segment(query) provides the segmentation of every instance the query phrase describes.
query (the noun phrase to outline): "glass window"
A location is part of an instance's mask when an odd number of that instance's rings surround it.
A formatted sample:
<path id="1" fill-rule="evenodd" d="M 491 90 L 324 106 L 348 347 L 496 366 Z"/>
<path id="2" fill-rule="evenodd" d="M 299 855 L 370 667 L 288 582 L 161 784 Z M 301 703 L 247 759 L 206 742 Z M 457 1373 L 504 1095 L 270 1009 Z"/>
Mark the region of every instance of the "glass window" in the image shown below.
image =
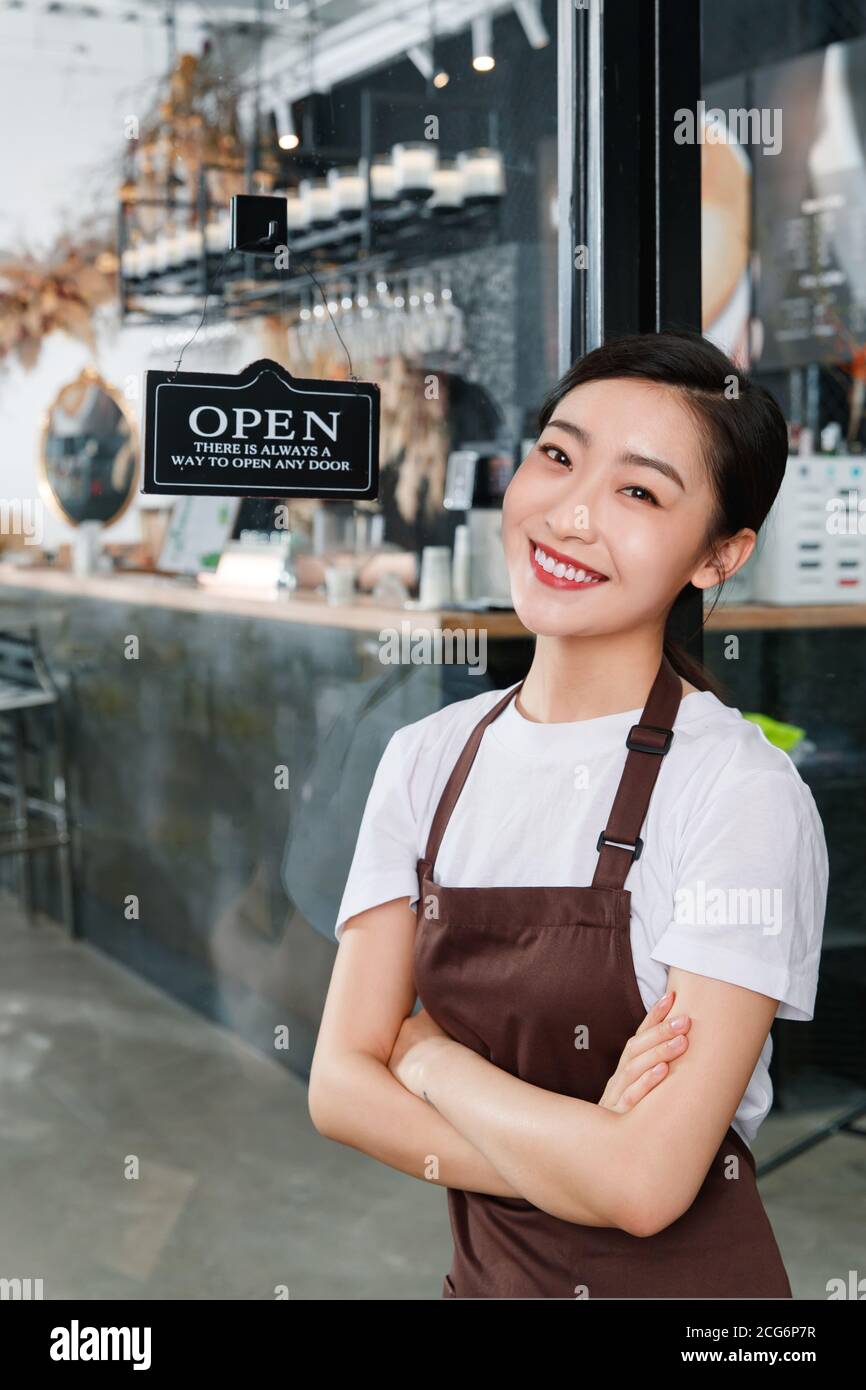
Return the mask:
<path id="1" fill-rule="evenodd" d="M 866 12 L 862 4 L 768 5 L 702 6 L 704 144 L 702 152 L 703 329 L 739 358 L 774 395 L 788 419 L 790 451 L 784 483 L 752 557 L 726 590 L 708 626 L 706 656 L 743 711 L 777 722 L 765 727 L 770 738 L 787 748 L 812 791 L 825 828 L 832 870 L 815 1018 L 807 1029 L 781 1020 L 775 1027 L 773 1074 L 777 1114 L 791 1116 L 790 1137 L 816 1132 L 862 1085 L 863 925 L 864 739 L 866 724 L 862 694 L 866 677 L 866 524 L 864 520 L 864 335 L 866 300 Z"/>

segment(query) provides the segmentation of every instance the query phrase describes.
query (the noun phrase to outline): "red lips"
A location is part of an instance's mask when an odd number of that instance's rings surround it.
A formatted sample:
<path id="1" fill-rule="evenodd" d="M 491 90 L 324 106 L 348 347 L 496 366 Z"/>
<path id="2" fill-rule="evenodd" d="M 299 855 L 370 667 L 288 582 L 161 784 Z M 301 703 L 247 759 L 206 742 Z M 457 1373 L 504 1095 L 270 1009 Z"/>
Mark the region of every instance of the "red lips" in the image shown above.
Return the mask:
<path id="1" fill-rule="evenodd" d="M 599 575 L 598 580 L 588 579 L 578 582 L 557 576 L 543 568 L 535 559 L 536 543 L 530 540 L 530 560 L 534 573 L 539 580 L 551 587 L 575 590 L 596 587 L 607 581 L 607 577 L 570 557 L 547 546 L 540 547 L 546 555 L 550 555 L 554 560 L 576 569 L 583 569 L 588 575 Z"/>

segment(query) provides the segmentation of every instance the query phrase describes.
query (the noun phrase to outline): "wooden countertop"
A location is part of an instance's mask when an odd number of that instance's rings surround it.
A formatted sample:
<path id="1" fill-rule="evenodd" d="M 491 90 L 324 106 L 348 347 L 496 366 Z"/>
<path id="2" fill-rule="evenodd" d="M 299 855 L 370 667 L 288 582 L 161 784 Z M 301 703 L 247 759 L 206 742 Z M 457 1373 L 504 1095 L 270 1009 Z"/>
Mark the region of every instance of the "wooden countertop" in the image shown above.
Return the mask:
<path id="1" fill-rule="evenodd" d="M 411 631 L 450 629 L 483 629 L 489 638 L 531 636 L 512 610 L 469 610 L 447 609 L 425 610 L 384 605 L 365 594 L 359 594 L 348 604 L 331 604 L 323 594 L 306 590 L 273 598 L 251 595 L 243 590 L 203 587 L 192 580 L 141 573 L 110 573 L 80 577 L 56 568 L 27 567 L 0 562 L 0 587 L 22 587 L 52 595 L 75 596 L 118 602 L 149 604 L 185 610 L 268 618 L 281 621 L 377 632 L 384 627 L 402 630 L 401 625 L 409 621 Z"/>
<path id="2" fill-rule="evenodd" d="M 100 574 L 82 578 L 54 568 L 27 567 L 0 562 L 0 586 L 26 588 L 54 595 L 73 595 L 110 601 L 159 605 L 190 611 L 224 613 L 367 631 L 395 628 L 408 621 L 412 630 L 482 628 L 489 638 L 511 638 L 532 636 L 512 610 L 420 609 L 384 606 L 368 595 L 358 594 L 349 604 L 330 604 L 324 595 L 309 590 L 270 599 L 235 590 L 205 588 L 190 580 L 139 573 Z M 866 604 L 776 606 L 758 603 L 718 605 L 706 621 L 706 631 L 866 627 Z"/>
<path id="3" fill-rule="evenodd" d="M 705 630 L 738 631 L 746 630 L 819 629 L 866 627 L 866 604 L 771 605 L 756 602 L 717 606 L 705 622 Z"/>

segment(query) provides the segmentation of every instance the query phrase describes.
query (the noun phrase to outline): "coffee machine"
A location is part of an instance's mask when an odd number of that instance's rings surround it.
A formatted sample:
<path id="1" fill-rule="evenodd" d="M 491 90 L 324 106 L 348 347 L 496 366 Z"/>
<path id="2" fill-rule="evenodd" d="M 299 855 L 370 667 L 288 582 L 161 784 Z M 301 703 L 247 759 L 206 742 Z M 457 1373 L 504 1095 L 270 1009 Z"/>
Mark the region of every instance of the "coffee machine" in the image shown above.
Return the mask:
<path id="1" fill-rule="evenodd" d="M 451 452 L 447 461 L 444 507 L 449 510 L 464 511 L 468 534 L 469 562 L 469 600 L 493 608 L 512 608 L 510 582 L 501 539 L 502 499 L 516 467 L 514 444 L 507 442 L 489 441 L 467 442 Z"/>

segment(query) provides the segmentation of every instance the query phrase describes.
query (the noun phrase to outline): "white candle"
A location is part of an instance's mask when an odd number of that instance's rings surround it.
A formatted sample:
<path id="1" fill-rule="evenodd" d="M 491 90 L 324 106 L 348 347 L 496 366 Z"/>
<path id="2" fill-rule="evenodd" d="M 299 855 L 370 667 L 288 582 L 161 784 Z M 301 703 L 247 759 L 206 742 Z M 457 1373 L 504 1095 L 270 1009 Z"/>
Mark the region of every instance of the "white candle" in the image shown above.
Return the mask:
<path id="1" fill-rule="evenodd" d="M 178 268 L 184 264 L 186 255 L 185 240 L 185 233 L 178 233 L 168 239 L 168 247 L 167 254 L 169 267 Z"/>
<path id="2" fill-rule="evenodd" d="M 466 198 L 481 197 L 499 197 L 505 192 L 504 174 L 501 155 L 499 151 L 488 149 L 462 151 L 458 156 L 458 167 L 463 171 L 465 194 Z"/>
<path id="3" fill-rule="evenodd" d="M 354 171 L 347 172 L 339 169 L 332 169 L 328 171 L 327 180 L 333 192 L 336 213 L 353 212 L 363 209 L 366 195 L 366 180 Z"/>
<path id="4" fill-rule="evenodd" d="M 208 222 L 205 231 L 205 244 L 209 254 L 225 253 L 228 243 L 228 221 L 222 220 Z"/>
<path id="5" fill-rule="evenodd" d="M 141 276 L 147 276 L 155 270 L 157 265 L 157 246 L 150 244 L 146 244 L 139 250 L 139 272 Z"/>
<path id="6" fill-rule="evenodd" d="M 334 199 L 332 190 L 324 179 L 302 180 L 300 184 L 300 195 L 308 212 L 309 220 L 315 224 L 322 224 L 332 221 L 334 216 Z"/>
<path id="7" fill-rule="evenodd" d="M 464 200 L 464 177 L 462 169 L 458 168 L 452 161 L 447 164 L 442 164 L 433 172 L 432 179 L 434 191 L 434 196 L 430 203 L 431 207 L 461 207 Z"/>
<path id="8" fill-rule="evenodd" d="M 171 263 L 172 238 L 164 235 L 158 238 L 154 244 L 153 251 L 153 267 L 155 270 L 162 271 L 168 268 Z"/>
<path id="9" fill-rule="evenodd" d="M 287 225 L 289 230 L 302 230 L 309 226 L 309 209 L 307 204 L 297 192 L 288 192 L 287 197 Z"/>
<path id="10" fill-rule="evenodd" d="M 396 170 L 390 161 L 381 160 L 372 162 L 370 170 L 372 198 L 377 201 L 388 201 L 394 199 L 395 191 Z"/>
<path id="11" fill-rule="evenodd" d="M 431 142 L 412 142 L 403 144 L 395 144 L 392 153 L 393 164 L 395 172 L 395 189 L 396 193 L 414 191 L 428 191 L 432 189 L 432 175 L 437 163 L 437 153 L 435 145 Z"/>
<path id="12" fill-rule="evenodd" d="M 201 229 L 197 228 L 187 230 L 183 237 L 185 261 L 190 262 L 200 259 L 204 238 Z"/>

